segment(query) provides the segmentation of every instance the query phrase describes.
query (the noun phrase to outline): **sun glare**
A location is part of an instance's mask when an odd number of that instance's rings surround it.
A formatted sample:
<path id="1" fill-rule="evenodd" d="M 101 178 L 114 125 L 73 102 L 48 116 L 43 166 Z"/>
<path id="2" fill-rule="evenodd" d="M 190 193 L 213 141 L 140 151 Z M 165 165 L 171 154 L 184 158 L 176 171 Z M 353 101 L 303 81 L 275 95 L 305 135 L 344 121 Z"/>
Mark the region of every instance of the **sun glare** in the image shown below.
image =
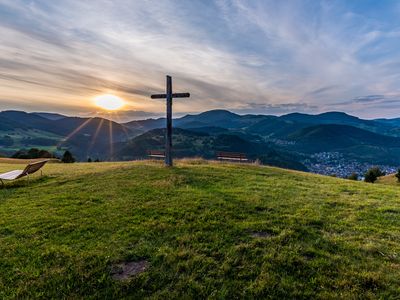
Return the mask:
<path id="1" fill-rule="evenodd" d="M 104 94 L 106 95 L 101 95 L 95 98 L 95 104 L 100 107 L 106 110 L 117 110 L 123 107 L 125 103 L 124 103 L 123 99 L 122 99 L 117 96 L 110 94 Z"/>

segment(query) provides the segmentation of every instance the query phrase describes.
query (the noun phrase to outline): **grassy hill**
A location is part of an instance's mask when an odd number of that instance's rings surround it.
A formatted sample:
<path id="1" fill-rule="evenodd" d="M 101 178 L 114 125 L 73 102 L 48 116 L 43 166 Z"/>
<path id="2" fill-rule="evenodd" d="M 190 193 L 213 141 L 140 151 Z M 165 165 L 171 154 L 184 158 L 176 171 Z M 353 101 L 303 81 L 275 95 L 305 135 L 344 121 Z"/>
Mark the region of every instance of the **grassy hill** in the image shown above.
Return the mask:
<path id="1" fill-rule="evenodd" d="M 395 176 L 395 174 L 388 174 L 390 175 L 383 176 L 378 178 L 377 183 L 383 184 L 396 186 L 400 186 L 400 184 Z"/>
<path id="2" fill-rule="evenodd" d="M 269 167 L 182 160 L 172 169 L 164 168 L 160 162 L 147 162 L 56 164 L 47 165 L 44 170 L 45 176 L 8 184 L 0 193 L 0 298 L 137 298 L 261 298 L 396 298 L 400 293 L 400 191 L 398 187 L 350 181 Z M 137 275 L 128 280 L 117 280 L 124 265 L 135 262 Z M 0 173 L 22 166 L 0 163 Z"/>

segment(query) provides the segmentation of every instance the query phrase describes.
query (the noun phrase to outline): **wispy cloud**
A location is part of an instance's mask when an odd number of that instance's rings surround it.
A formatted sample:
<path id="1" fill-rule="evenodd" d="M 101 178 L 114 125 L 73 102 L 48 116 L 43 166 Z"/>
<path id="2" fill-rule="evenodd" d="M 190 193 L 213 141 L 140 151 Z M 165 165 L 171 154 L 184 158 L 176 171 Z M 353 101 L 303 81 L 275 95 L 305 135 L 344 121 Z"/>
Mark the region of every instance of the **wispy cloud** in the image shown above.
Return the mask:
<path id="1" fill-rule="evenodd" d="M 360 2 L 356 5 L 347 1 L 269 1 L 265 0 L 243 1 L 236 0 L 196 1 L 138 1 L 118 0 L 77 1 L 72 0 L 48 1 L 0 0 L 0 99 L 0 109 L 25 107 L 30 110 L 45 110 L 56 109 L 61 112 L 70 113 L 93 111 L 91 99 L 100 93 L 116 93 L 128 101 L 127 111 L 142 111 L 158 114 L 164 111 L 164 102 L 148 99 L 150 93 L 163 91 L 165 73 L 174 76 L 174 89 L 191 92 L 193 98 L 175 101 L 175 112 L 193 112 L 216 108 L 225 108 L 239 111 L 281 113 L 297 110 L 315 112 L 338 108 L 361 115 L 392 116 L 394 112 L 384 108 L 384 102 L 369 96 L 357 99 L 361 95 L 378 95 L 382 99 L 394 101 L 393 95 L 400 94 L 399 47 L 400 25 L 392 2 L 369 4 Z M 374 111 L 369 111 L 375 102 Z M 375 13 L 379 5 L 380 14 Z"/>

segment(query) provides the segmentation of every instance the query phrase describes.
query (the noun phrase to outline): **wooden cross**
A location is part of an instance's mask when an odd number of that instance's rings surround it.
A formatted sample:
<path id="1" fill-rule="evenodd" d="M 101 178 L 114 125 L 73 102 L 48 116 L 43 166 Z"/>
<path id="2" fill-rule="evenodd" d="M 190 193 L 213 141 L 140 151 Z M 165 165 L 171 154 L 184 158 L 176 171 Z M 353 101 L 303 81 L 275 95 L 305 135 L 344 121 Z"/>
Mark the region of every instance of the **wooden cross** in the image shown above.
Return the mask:
<path id="1" fill-rule="evenodd" d="M 166 123 L 166 133 L 165 156 L 165 162 L 166 166 L 173 166 L 172 151 L 172 98 L 185 98 L 190 97 L 190 93 L 172 93 L 172 80 L 171 76 L 167 75 L 166 78 L 166 94 L 159 94 L 151 95 L 151 99 L 166 99 L 166 116 L 167 114 Z"/>

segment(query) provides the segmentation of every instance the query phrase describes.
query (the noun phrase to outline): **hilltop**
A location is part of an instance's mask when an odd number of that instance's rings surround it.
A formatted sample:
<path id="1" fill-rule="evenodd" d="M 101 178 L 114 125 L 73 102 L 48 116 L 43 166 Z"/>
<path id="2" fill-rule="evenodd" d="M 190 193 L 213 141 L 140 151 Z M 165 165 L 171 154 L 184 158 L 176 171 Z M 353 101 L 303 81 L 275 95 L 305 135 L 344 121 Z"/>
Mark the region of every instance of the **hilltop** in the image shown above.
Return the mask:
<path id="1" fill-rule="evenodd" d="M 0 292 L 0 298 L 180 298 L 184 297 L 243 298 L 356 298 L 361 295 L 366 298 L 393 298 L 400 294 L 400 247 L 398 241 L 400 234 L 400 191 L 399 187 L 358 182 L 263 166 L 219 163 L 199 160 L 180 160 L 176 167 L 168 169 L 158 162 L 135 162 L 54 164 L 46 165 L 43 177 L 35 176 L 30 183 L 23 180 L 10 184 L 0 192 Z M 140 263 L 140 273 L 126 281 L 117 281 L 118 267 L 128 263 Z M 0 173 L 22 166 L 2 163 Z"/>

